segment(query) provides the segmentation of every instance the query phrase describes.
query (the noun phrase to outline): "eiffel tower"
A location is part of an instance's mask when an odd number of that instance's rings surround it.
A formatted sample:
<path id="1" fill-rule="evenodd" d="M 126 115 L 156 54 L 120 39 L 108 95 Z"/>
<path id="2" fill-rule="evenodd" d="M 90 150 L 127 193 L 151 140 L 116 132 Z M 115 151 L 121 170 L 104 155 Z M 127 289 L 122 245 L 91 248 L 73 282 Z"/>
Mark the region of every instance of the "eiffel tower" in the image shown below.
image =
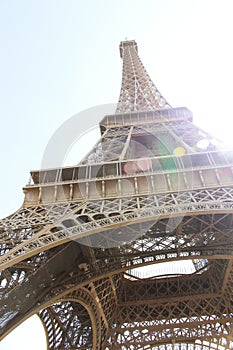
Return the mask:
<path id="1" fill-rule="evenodd" d="M 233 152 L 226 149 L 210 135 L 193 124 L 192 113 L 186 108 L 172 108 L 153 83 L 146 71 L 138 55 L 137 45 L 135 41 L 120 42 L 120 55 L 123 60 L 123 72 L 120 96 L 115 114 L 104 116 L 100 124 L 101 138 L 87 156 L 76 166 L 35 171 L 31 172 L 32 182 L 24 188 L 25 199 L 21 209 L 0 221 L 1 247 L 1 296 L 0 333 L 1 339 L 33 314 L 38 314 L 45 328 L 48 349 L 71 349 L 198 350 L 233 349 L 233 182 Z"/>

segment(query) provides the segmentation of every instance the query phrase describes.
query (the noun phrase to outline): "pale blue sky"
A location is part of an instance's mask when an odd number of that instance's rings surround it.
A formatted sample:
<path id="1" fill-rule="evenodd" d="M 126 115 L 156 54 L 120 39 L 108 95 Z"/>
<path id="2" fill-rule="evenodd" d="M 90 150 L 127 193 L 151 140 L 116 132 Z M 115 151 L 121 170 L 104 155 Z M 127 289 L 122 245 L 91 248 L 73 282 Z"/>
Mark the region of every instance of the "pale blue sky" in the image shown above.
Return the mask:
<path id="1" fill-rule="evenodd" d="M 0 91 L 1 135 L 0 142 L 2 170 L 0 174 L 1 201 L 0 210 L 1 217 L 11 213 L 19 207 L 23 199 L 21 188 L 25 185 L 29 177 L 29 170 L 40 167 L 43 152 L 54 131 L 67 119 L 84 109 L 107 103 L 116 103 L 119 95 L 121 79 L 121 61 L 118 48 L 119 42 L 125 38 L 134 39 L 138 42 L 140 56 L 152 79 L 165 97 L 174 107 L 185 106 L 194 112 L 194 122 L 223 139 L 231 141 L 232 117 L 232 92 L 233 70 L 232 35 L 233 31 L 232 10 L 233 4 L 231 0 L 100 0 L 96 1 L 66 0 L 0 0 Z M 26 350 L 25 337 L 22 330 L 22 345 L 17 337 L 17 349 Z M 0 350 L 12 350 L 12 346 L 3 341 L 0 345 Z M 35 345 L 28 345 L 28 349 L 35 348 Z M 33 342 L 36 335 L 31 333 Z"/>

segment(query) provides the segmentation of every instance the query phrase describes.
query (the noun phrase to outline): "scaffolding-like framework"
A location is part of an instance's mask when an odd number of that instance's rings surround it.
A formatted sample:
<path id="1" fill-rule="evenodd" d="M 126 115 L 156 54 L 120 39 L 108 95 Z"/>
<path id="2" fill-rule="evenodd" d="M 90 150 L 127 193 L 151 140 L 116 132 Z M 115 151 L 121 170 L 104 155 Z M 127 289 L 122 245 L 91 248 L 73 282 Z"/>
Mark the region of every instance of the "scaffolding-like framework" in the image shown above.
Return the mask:
<path id="1" fill-rule="evenodd" d="M 17 212 L 0 221 L 0 261 L 1 267 L 0 338 L 4 337 L 27 318 L 36 313 L 40 316 L 46 330 L 48 349 L 90 349 L 178 350 L 228 350 L 233 348 L 233 150 L 227 150 L 210 135 L 193 124 L 191 112 L 185 108 L 172 108 L 154 85 L 139 58 L 135 41 L 125 41 L 120 44 L 120 53 L 123 60 L 123 71 L 121 91 L 116 113 L 104 117 L 100 123 L 101 138 L 78 166 L 35 171 L 31 173 L 31 183 L 24 188 L 25 198 L 23 205 Z"/>

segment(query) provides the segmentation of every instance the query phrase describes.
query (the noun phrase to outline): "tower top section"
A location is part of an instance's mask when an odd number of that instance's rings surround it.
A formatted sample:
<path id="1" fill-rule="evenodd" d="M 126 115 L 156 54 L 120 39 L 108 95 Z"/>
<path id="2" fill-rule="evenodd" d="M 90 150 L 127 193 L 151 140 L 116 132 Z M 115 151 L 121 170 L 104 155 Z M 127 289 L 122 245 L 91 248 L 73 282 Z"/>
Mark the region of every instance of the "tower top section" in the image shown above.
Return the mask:
<path id="1" fill-rule="evenodd" d="M 125 48 L 128 47 L 128 48 L 131 47 L 137 52 L 138 52 L 137 42 L 136 44 L 135 40 L 130 40 L 132 41 L 122 41 L 120 44 L 120 57 L 123 58 L 123 53 Z"/>
<path id="2" fill-rule="evenodd" d="M 143 111 L 165 109 L 172 108 L 159 91 L 150 78 L 140 59 L 138 55 L 138 51 L 137 44 L 133 39 L 129 41 L 122 41 L 120 44 L 120 55 L 123 60 L 122 82 L 119 100 L 118 103 L 116 113 L 120 113 L 136 111 Z"/>

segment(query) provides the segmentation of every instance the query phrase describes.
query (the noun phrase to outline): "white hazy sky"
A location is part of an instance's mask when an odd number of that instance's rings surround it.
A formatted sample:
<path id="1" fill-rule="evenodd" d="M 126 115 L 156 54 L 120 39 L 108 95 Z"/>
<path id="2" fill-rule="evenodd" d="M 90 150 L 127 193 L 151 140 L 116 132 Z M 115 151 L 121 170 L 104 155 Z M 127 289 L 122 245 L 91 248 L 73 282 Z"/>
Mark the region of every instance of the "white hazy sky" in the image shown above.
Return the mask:
<path id="1" fill-rule="evenodd" d="M 0 140 L 1 158 L 0 187 L 1 191 L 0 216 L 6 216 L 19 208 L 23 199 L 21 188 L 27 183 L 30 169 L 40 168 L 43 152 L 54 131 L 66 120 L 82 110 L 107 103 L 116 103 L 119 95 L 121 79 L 121 61 L 118 48 L 119 42 L 125 38 L 137 40 L 139 48 L 139 54 L 149 74 L 160 91 L 173 107 L 186 106 L 194 113 L 194 122 L 214 135 L 233 145 L 232 136 L 233 115 L 232 108 L 233 58 L 232 41 L 233 28 L 232 13 L 233 2 L 229 0 L 102 0 L 95 1 L 67 0 L 0 0 L 0 95 L 1 135 Z M 41 335 L 37 335 L 38 327 L 29 319 L 29 326 L 18 329 L 0 343 L 0 350 L 23 349 L 45 349 Z"/>

